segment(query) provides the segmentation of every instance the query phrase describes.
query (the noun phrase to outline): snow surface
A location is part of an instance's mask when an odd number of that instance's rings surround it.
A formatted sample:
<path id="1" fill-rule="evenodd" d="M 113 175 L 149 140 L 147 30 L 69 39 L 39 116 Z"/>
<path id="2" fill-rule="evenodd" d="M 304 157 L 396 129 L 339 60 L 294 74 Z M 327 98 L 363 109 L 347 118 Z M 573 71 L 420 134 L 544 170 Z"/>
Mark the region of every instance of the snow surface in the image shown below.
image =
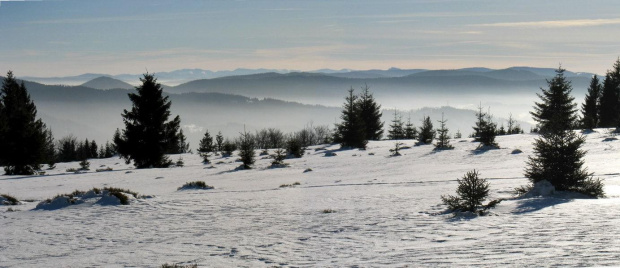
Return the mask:
<path id="1" fill-rule="evenodd" d="M 286 159 L 289 168 L 269 168 L 271 160 L 259 156 L 254 170 L 238 170 L 237 157 L 211 157 L 212 164 L 202 164 L 199 155 L 183 155 L 184 167 L 137 170 L 117 158 L 91 160 L 92 171 L 76 174 L 64 170 L 79 167 L 78 162 L 60 163 L 44 176 L 0 176 L 0 193 L 13 195 L 24 203 L 11 207 L 18 212 L 0 211 L 0 267 L 78 267 L 119 266 L 155 267 L 165 263 L 196 263 L 202 267 L 326 266 L 453 266 L 620 266 L 620 179 L 618 154 L 620 141 L 602 141 L 610 136 L 604 129 L 587 135 L 585 164 L 596 176 L 604 179 L 607 199 L 570 199 L 561 197 L 540 197 L 502 201 L 487 217 L 453 217 L 440 202 L 440 195 L 455 194 L 456 179 L 475 168 L 491 182 L 491 198 L 510 198 L 513 189 L 528 182 L 523 173 L 527 157 L 532 154 L 532 141 L 537 136 L 528 134 L 497 137 L 501 150 L 474 151 L 478 144 L 468 139 L 451 140 L 454 150 L 434 152 L 432 146 L 416 146 L 401 150 L 401 156 L 389 156 L 394 141 L 369 142 L 367 150 L 339 150 L 339 145 L 311 147 L 301 159 Z M 53 210 L 33 210 L 40 201 L 78 189 L 85 191 L 93 188 L 116 187 L 125 188 L 154 198 L 133 200 L 129 206 L 113 206 L 88 203 Z M 203 180 L 216 189 L 176 191 L 185 182 Z M 114 171 L 94 172 L 96 168 L 112 167 Z M 301 183 L 293 188 L 279 185 Z M 406 146 L 412 146 L 415 141 L 404 141 Z M 335 152 L 335 156 L 326 157 L 326 153 Z M 329 208 L 335 213 L 322 213 Z M 523 153 L 513 154 L 519 148 Z"/>

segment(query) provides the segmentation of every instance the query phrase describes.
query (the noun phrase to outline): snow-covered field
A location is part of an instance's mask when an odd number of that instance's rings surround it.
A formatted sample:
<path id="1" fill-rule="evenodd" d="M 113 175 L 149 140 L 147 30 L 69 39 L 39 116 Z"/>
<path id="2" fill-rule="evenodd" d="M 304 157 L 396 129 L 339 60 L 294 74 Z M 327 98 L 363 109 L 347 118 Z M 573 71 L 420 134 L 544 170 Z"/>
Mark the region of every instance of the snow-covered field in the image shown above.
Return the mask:
<path id="1" fill-rule="evenodd" d="M 302 159 L 288 159 L 289 168 L 268 168 L 272 160 L 259 158 L 253 170 L 235 170 L 239 165 L 235 158 L 212 157 L 212 165 L 203 165 L 198 155 L 182 155 L 186 166 L 180 168 L 136 170 L 117 158 L 91 160 L 91 172 L 80 174 L 64 172 L 68 168 L 78 168 L 78 162 L 62 163 L 42 177 L 0 176 L 0 194 L 8 194 L 29 202 L 13 207 L 17 212 L 7 212 L 7 207 L 0 207 L 0 267 L 75 267 L 122 266 L 155 267 L 165 263 L 196 263 L 201 267 L 325 266 L 434 266 L 517 266 L 620 266 L 620 140 L 602 141 L 610 136 L 604 129 L 586 136 L 586 165 L 596 176 L 605 179 L 607 199 L 566 199 L 550 197 L 503 201 L 485 217 L 455 217 L 444 212 L 439 196 L 456 192 L 456 179 L 474 168 L 491 182 L 491 198 L 509 198 L 513 189 L 528 182 L 522 175 L 527 157 L 531 154 L 534 135 L 527 134 L 497 137 L 502 149 L 483 152 L 474 151 L 477 145 L 469 139 L 451 140 L 455 150 L 434 152 L 431 146 L 419 146 L 401 151 L 402 156 L 389 157 L 394 141 L 370 142 L 366 151 L 338 149 L 339 145 L 327 146 L 327 151 L 335 151 L 336 156 L 326 157 L 320 146 L 310 147 Z M 154 198 L 132 200 L 128 206 L 85 203 L 55 210 L 32 210 L 39 202 L 59 194 L 105 186 L 126 188 Z M 177 190 L 184 182 L 203 180 L 214 190 Z M 110 166 L 114 171 L 97 172 L 93 170 Z M 278 186 L 296 182 L 301 185 L 283 188 Z M 513 155 L 513 149 L 521 149 L 523 153 Z M 414 141 L 403 141 L 409 147 Z M 331 208 L 335 213 L 322 213 Z"/>

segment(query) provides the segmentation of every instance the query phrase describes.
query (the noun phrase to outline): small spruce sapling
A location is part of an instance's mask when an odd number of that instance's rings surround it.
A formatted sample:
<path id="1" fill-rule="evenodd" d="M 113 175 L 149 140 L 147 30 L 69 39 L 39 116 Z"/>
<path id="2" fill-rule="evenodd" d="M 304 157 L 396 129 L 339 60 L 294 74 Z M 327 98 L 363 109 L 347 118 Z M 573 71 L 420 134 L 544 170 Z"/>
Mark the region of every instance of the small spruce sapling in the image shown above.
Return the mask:
<path id="1" fill-rule="evenodd" d="M 437 143 L 435 145 L 435 150 L 449 150 L 454 148 L 449 142 L 449 136 L 448 131 L 449 131 L 446 126 L 447 119 L 444 119 L 443 112 L 442 114 L 442 119 L 437 121 L 442 125 L 439 126 L 441 127 L 436 130 L 439 135 L 437 139 Z"/>
<path id="2" fill-rule="evenodd" d="M 283 165 L 286 157 L 286 150 L 285 150 L 281 148 L 277 148 L 279 149 L 275 150 L 273 155 L 270 156 L 275 160 L 272 161 L 272 165 L 274 166 Z"/>
<path id="3" fill-rule="evenodd" d="M 489 191 L 489 183 L 483 178 L 479 178 L 479 173 L 475 170 L 466 173 L 462 179 L 457 179 L 458 185 L 456 192 L 457 196 L 453 196 L 449 195 L 445 196 L 441 196 L 442 201 L 453 212 L 463 211 L 474 212 L 482 212 L 477 209 L 481 206 L 483 201 L 488 197 Z"/>
<path id="4" fill-rule="evenodd" d="M 399 152 L 402 148 L 403 143 L 399 142 L 395 142 L 394 146 L 395 147 L 389 150 L 391 152 L 391 156 L 401 156 L 400 152 Z"/>

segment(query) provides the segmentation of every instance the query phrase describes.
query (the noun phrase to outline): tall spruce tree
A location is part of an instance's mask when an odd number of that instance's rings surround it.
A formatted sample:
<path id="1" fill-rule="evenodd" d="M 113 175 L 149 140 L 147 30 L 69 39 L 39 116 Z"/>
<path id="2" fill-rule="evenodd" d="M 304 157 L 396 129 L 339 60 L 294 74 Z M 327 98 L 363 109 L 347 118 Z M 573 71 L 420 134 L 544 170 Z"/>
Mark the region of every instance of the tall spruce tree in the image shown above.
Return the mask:
<path id="1" fill-rule="evenodd" d="M 342 123 L 336 125 L 337 131 L 337 135 L 339 138 L 340 143 L 342 147 L 357 148 L 365 148 L 367 143 L 362 123 L 359 114 L 359 108 L 357 104 L 357 97 L 354 93 L 354 89 L 352 88 L 348 91 L 349 95 L 345 99 L 341 116 Z"/>
<path id="2" fill-rule="evenodd" d="M 393 140 L 398 140 L 405 139 L 405 130 L 403 127 L 402 116 L 398 113 L 396 109 L 394 111 L 394 118 L 389 126 L 390 128 L 388 131 L 388 139 Z"/>
<path id="3" fill-rule="evenodd" d="M 143 83 L 136 88 L 137 93 L 128 93 L 129 97 L 133 105 L 130 111 L 124 110 L 122 116 L 124 121 L 125 127 L 121 135 L 115 137 L 114 141 L 117 147 L 119 155 L 125 159 L 127 163 L 133 160 L 136 168 L 165 167 L 171 166 L 172 161 L 164 154 L 170 145 L 176 143 L 180 121 L 178 116 L 169 122 L 171 102 L 167 98 L 163 96 L 163 89 L 152 74 L 146 74 L 139 80 Z"/>
<path id="4" fill-rule="evenodd" d="M 359 115 L 362 123 L 366 140 L 381 140 L 383 133 L 383 128 L 384 124 L 381 120 L 382 113 L 381 111 L 381 107 L 375 100 L 367 85 L 361 89 L 362 91 L 359 97 L 358 102 Z"/>
<path id="5" fill-rule="evenodd" d="M 581 126 L 585 129 L 593 130 L 592 129 L 597 127 L 599 119 L 598 113 L 599 107 L 599 101 L 601 94 L 602 88 L 599 81 L 598 76 L 594 75 L 591 80 L 591 82 L 583 104 L 582 105 L 581 113 L 582 111 Z"/>
<path id="6" fill-rule="evenodd" d="M 577 118 L 576 111 L 576 104 L 574 103 L 574 97 L 571 96 L 572 87 L 570 83 L 564 76 L 565 69 L 559 67 L 556 71 L 556 76 L 550 80 L 547 81 L 548 85 L 548 89 L 541 88 L 543 94 L 536 94 L 541 100 L 541 102 L 535 102 L 534 111 L 530 112 L 534 119 L 538 124 L 540 132 L 553 131 L 548 128 L 552 127 L 564 130 L 573 129 L 575 126 Z"/>
<path id="7" fill-rule="evenodd" d="M 435 138 L 435 134 L 436 134 L 429 116 L 425 116 L 422 121 L 422 125 L 420 128 L 418 135 L 418 143 L 421 144 L 431 144 Z"/>
<path id="8" fill-rule="evenodd" d="M 620 101 L 620 93 L 617 87 L 614 86 L 613 79 L 609 70 L 605 77 L 603 84 L 603 88 L 601 93 L 599 110 L 599 127 L 609 128 L 614 126 L 619 121 Z"/>
<path id="9" fill-rule="evenodd" d="M 576 114 L 575 104 L 572 103 L 573 99 L 570 95 L 571 87 L 570 82 L 565 80 L 563 76 L 563 69 L 559 68 L 554 78 L 548 81 L 549 90 L 542 89 L 543 95 L 537 94 L 541 99 L 541 103 L 536 103 L 536 112 L 532 113 L 534 119 L 544 127 L 540 137 L 534 141 L 534 157 L 529 155 L 525 175 L 534 184 L 543 180 L 549 181 L 558 191 L 573 191 L 597 197 L 604 195 L 601 181 L 592 177 L 583 166 L 585 153 L 581 148 L 585 140 L 583 136 L 579 136 L 572 130 Z"/>
<path id="10" fill-rule="evenodd" d="M 446 126 L 447 119 L 444 119 L 444 116 L 442 112 L 442 119 L 437 121 L 440 123 L 440 128 L 436 129 L 436 133 L 438 133 L 437 141 L 435 145 L 435 149 L 438 150 L 447 150 L 455 148 L 449 143 L 449 141 L 450 137 L 448 133 L 449 131 L 447 127 Z"/>
<path id="11" fill-rule="evenodd" d="M 19 84 L 10 70 L 4 80 L 0 94 L 0 116 L 3 127 L 2 133 L 0 133 L 0 162 L 4 163 L 6 175 L 31 175 L 36 173 L 40 169 L 40 165 L 47 160 L 46 147 L 47 130 L 45 125 L 41 120 L 36 118 L 37 114 L 37 109 L 28 92 L 23 82 Z"/>

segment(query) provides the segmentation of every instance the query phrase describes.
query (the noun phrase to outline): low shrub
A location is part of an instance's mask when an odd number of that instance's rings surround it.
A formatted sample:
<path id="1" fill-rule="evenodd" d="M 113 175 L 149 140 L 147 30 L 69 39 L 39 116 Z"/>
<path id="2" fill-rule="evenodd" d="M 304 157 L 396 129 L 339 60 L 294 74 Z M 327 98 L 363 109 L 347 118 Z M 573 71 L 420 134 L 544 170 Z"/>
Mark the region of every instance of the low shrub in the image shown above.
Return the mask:
<path id="1" fill-rule="evenodd" d="M 96 169 L 96 172 L 105 172 L 114 170 L 110 167 L 106 167 L 108 168 L 98 169 Z"/>
<path id="2" fill-rule="evenodd" d="M 323 212 L 322 213 L 326 214 L 335 213 L 336 211 L 332 209 L 325 209 L 321 211 Z"/>
<path id="3" fill-rule="evenodd" d="M 206 184 L 204 181 L 194 181 L 192 182 L 188 182 L 186 183 L 182 186 L 178 188 L 178 190 L 189 189 L 206 189 L 204 190 L 214 189 L 214 187 Z"/>
<path id="4" fill-rule="evenodd" d="M 282 188 L 292 187 L 296 186 L 301 185 L 300 182 L 296 182 L 292 184 L 283 184 L 278 187 Z"/>

